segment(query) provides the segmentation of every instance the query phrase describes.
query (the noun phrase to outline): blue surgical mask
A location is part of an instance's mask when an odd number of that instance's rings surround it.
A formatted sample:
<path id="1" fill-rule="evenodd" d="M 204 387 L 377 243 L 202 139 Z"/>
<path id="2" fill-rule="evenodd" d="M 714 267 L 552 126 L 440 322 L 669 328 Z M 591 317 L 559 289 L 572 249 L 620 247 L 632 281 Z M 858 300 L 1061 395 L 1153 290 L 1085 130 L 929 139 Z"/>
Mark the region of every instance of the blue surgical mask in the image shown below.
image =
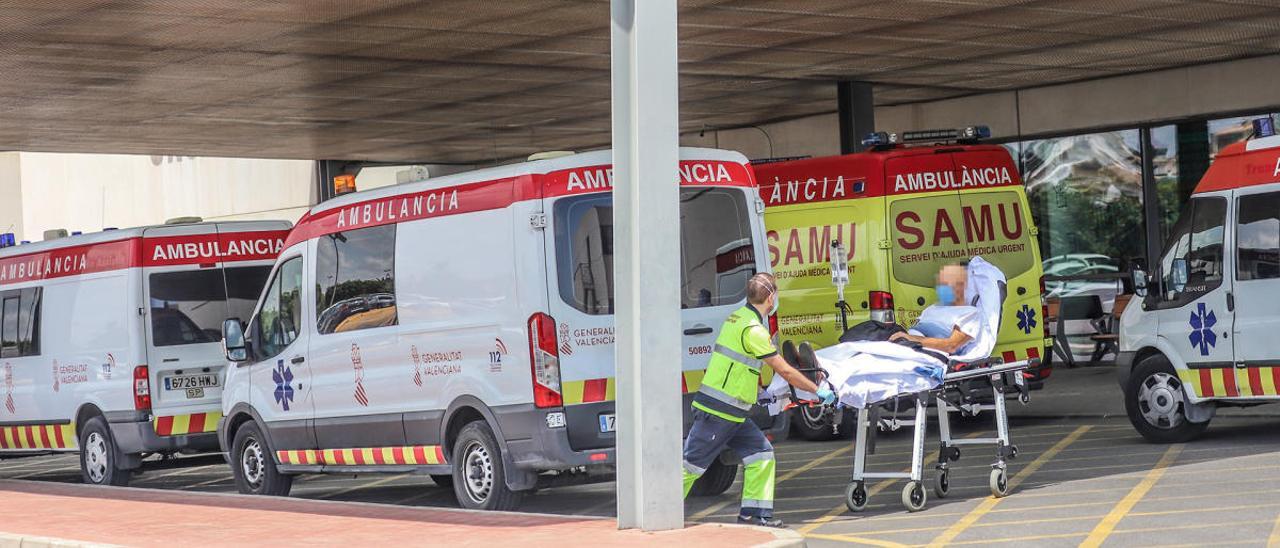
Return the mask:
<path id="1" fill-rule="evenodd" d="M 951 286 L 944 284 L 940 284 L 935 287 L 939 305 L 952 305 L 955 300 L 955 292 Z"/>

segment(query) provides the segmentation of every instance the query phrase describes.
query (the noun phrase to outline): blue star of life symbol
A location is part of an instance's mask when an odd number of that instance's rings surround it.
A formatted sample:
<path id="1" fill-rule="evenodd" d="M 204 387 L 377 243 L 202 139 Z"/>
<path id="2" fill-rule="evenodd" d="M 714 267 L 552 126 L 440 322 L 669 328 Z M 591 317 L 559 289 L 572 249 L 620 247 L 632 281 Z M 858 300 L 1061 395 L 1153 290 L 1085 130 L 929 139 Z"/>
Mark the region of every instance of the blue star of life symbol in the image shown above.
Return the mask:
<path id="1" fill-rule="evenodd" d="M 1024 304 L 1021 309 L 1016 313 L 1018 320 L 1017 328 L 1025 333 L 1030 334 L 1037 325 L 1036 315 L 1036 311 L 1025 304 Z"/>
<path id="2" fill-rule="evenodd" d="M 1214 313 L 1211 309 L 1206 312 L 1206 304 L 1198 303 L 1197 310 L 1192 312 L 1190 318 L 1190 326 L 1192 330 L 1189 336 L 1190 342 L 1193 347 L 1198 347 L 1201 355 L 1205 356 L 1209 355 L 1209 350 L 1216 345 L 1216 335 L 1213 329 L 1217 321 Z"/>
<path id="3" fill-rule="evenodd" d="M 277 368 L 272 371 L 272 378 L 276 385 L 274 396 L 276 402 L 281 405 L 284 411 L 288 411 L 290 407 L 290 403 L 294 397 L 294 390 L 291 385 L 293 379 L 293 375 L 290 368 L 284 365 L 284 359 L 278 360 Z"/>

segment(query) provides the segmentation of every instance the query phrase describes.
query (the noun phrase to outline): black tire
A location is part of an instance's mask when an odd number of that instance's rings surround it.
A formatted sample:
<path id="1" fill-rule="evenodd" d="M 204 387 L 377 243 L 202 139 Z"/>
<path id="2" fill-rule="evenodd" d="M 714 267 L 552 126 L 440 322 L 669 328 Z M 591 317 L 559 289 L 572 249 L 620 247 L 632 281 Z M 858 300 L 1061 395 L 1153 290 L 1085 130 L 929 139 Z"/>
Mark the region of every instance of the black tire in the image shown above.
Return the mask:
<path id="1" fill-rule="evenodd" d="M 85 423 L 79 434 L 80 464 L 83 480 L 86 484 L 116 486 L 127 486 L 131 478 L 133 471 L 126 469 L 121 470 L 115 441 L 105 420 L 101 417 L 94 417 Z"/>
<path id="2" fill-rule="evenodd" d="M 1204 432 L 1209 422 L 1195 423 L 1187 419 L 1185 411 L 1185 388 L 1169 361 L 1163 355 L 1157 354 L 1145 358 L 1136 365 L 1124 390 L 1126 412 L 1135 430 L 1147 440 L 1156 443 L 1180 443 L 1192 440 Z"/>
<path id="3" fill-rule="evenodd" d="M 232 444 L 231 463 L 235 483 L 240 493 L 245 494 L 277 496 L 287 496 L 292 488 L 293 476 L 281 473 L 277 467 L 272 449 L 256 421 L 248 421 L 237 430 Z"/>
<path id="4" fill-rule="evenodd" d="M 734 482 L 739 468 L 737 464 L 726 464 L 717 458 L 707 469 L 705 473 L 694 482 L 690 491 L 690 496 L 717 496 L 728 490 Z"/>
<path id="5" fill-rule="evenodd" d="M 474 421 L 462 428 L 453 444 L 452 458 L 453 468 L 453 486 L 459 505 L 468 509 L 508 511 L 518 509 L 525 493 L 510 490 L 506 484 L 501 450 L 488 424 L 482 421 Z"/>
<path id="6" fill-rule="evenodd" d="M 448 474 L 431 474 L 430 477 L 437 486 L 447 488 L 452 488 L 454 484 L 454 479 L 452 475 Z"/>
<path id="7" fill-rule="evenodd" d="M 868 493 L 863 482 L 860 481 L 847 484 L 845 492 L 845 497 L 846 507 L 852 512 L 862 512 L 866 508 L 868 501 Z"/>

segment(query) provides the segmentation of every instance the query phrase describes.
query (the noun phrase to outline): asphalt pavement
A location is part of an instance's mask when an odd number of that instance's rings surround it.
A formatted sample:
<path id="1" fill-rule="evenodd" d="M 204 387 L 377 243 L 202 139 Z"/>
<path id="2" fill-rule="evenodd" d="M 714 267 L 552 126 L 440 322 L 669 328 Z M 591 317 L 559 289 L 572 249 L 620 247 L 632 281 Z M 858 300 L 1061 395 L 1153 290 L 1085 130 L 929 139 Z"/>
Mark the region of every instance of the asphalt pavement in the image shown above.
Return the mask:
<path id="1" fill-rule="evenodd" d="M 925 510 L 909 514 L 900 503 L 903 480 L 869 481 L 870 499 L 865 511 L 854 514 L 845 509 L 844 492 L 851 472 L 852 442 L 847 439 L 824 442 L 778 441 L 777 515 L 806 537 L 810 546 L 865 544 L 881 546 L 962 545 L 1109 546 L 1280 545 L 1280 405 L 1249 408 L 1219 415 L 1202 438 L 1186 444 L 1159 445 L 1143 442 L 1124 417 L 1122 403 L 1110 367 L 1056 371 L 1046 390 L 1035 392 L 1030 406 L 1011 405 L 1012 437 L 1020 452 L 1009 468 L 1012 495 L 993 499 L 987 485 L 994 449 L 968 446 L 952 469 L 950 494 L 939 500 L 931 491 Z M 424 475 L 304 475 L 294 483 L 293 498 L 367 502 L 409 506 L 455 507 L 452 490 L 439 487 Z M 175 467 L 145 470 L 134 478 L 131 486 L 180 491 L 235 492 L 229 467 L 217 456 L 184 457 Z M 607 517 L 614 514 L 614 483 L 545 489 L 526 499 L 523 509 L 530 512 Z M 0 478 L 72 483 L 79 482 L 78 460 L 73 454 L 0 461 Z M 733 522 L 742 478 L 725 495 L 690 499 L 685 503 L 688 520 L 700 522 Z M 870 458 L 870 471 L 904 471 L 909 463 L 910 430 L 881 434 L 877 454 Z M 954 426 L 956 437 L 985 436 L 986 420 L 968 420 Z M 927 451 L 937 450 L 936 423 L 931 421 Z M 932 458 L 926 461 L 926 478 L 933 479 Z"/>

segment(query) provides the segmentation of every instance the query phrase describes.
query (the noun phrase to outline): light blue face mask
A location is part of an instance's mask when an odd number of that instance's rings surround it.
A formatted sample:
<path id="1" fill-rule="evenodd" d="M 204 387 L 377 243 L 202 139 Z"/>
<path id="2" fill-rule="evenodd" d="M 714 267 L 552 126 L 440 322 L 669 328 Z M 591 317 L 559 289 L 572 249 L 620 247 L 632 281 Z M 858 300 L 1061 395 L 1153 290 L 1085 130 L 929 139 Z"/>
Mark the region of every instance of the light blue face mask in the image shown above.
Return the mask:
<path id="1" fill-rule="evenodd" d="M 945 284 L 940 284 L 935 287 L 935 289 L 938 299 L 938 304 L 948 306 L 954 304 L 956 296 L 952 287 Z"/>

